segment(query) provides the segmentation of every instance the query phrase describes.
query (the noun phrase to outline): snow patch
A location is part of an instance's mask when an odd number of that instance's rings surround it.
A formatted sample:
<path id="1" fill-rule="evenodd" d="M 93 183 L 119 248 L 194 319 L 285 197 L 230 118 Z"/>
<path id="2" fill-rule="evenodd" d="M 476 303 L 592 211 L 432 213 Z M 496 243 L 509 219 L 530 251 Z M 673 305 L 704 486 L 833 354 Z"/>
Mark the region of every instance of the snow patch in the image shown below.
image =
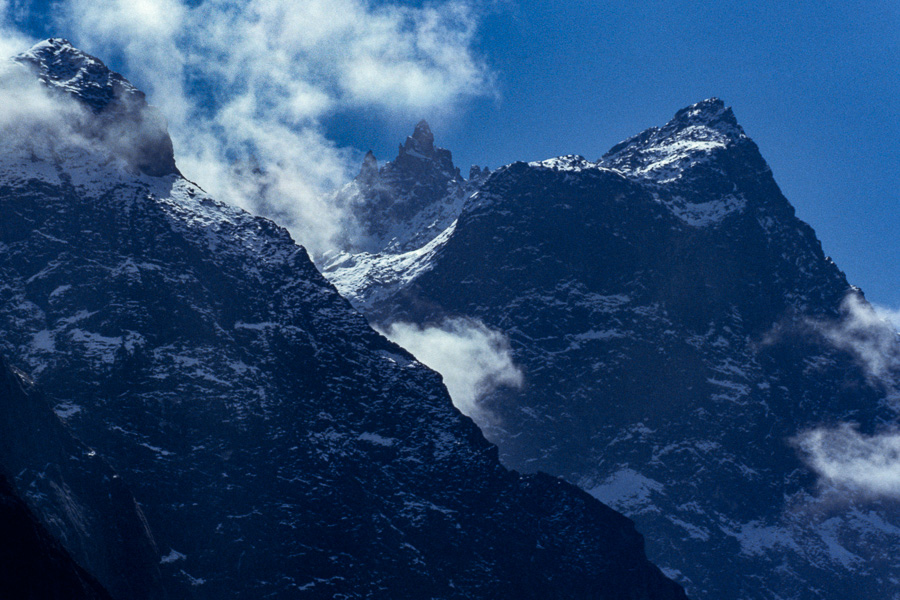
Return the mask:
<path id="1" fill-rule="evenodd" d="M 163 564 L 168 564 L 183 560 L 187 558 L 186 555 L 179 552 L 173 549 L 171 549 L 169 553 L 161 558 L 160 563 Z"/>
<path id="2" fill-rule="evenodd" d="M 626 468 L 618 471 L 599 484 L 591 486 L 581 485 L 589 494 L 608 505 L 627 514 L 633 514 L 649 509 L 651 504 L 650 497 L 654 492 L 661 493 L 665 487 L 662 483 L 645 476 L 630 468 Z"/>
<path id="3" fill-rule="evenodd" d="M 390 447 L 394 445 L 397 440 L 393 438 L 384 437 L 375 433 L 365 432 L 358 436 L 358 439 L 378 445 L 386 447 Z"/>

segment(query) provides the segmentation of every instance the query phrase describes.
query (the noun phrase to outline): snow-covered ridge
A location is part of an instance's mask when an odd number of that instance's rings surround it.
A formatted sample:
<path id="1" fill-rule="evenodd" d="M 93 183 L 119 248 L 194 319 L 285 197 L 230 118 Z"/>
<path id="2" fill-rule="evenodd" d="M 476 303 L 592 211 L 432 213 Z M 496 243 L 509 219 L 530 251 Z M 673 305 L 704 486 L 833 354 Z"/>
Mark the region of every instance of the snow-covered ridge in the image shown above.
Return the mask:
<path id="1" fill-rule="evenodd" d="M 133 95 L 143 101 L 144 95 L 122 76 L 108 69 L 102 61 L 77 49 L 64 38 L 51 38 L 38 43 L 29 50 L 12 58 L 16 62 L 34 67 L 40 80 L 50 87 L 55 88 L 77 97 L 95 112 L 100 112 L 112 101 L 125 95 Z"/>
<path id="2" fill-rule="evenodd" d="M 674 118 L 662 127 L 649 129 L 616 145 L 598 161 L 599 165 L 621 171 L 625 174 L 659 184 L 671 183 L 682 177 L 695 166 L 708 162 L 715 153 L 748 138 L 736 120 L 731 108 L 725 106 L 721 99 L 713 98 L 692 105 L 677 112 Z"/>
<path id="3" fill-rule="evenodd" d="M 375 254 L 363 253 L 357 254 L 343 253 L 334 258 L 325 271 L 331 282 L 343 296 L 349 300 L 358 309 L 363 311 L 371 305 L 408 284 L 430 268 L 433 255 L 443 247 L 452 235 L 456 226 L 455 220 L 446 230 L 421 248 L 398 254 Z"/>
<path id="4" fill-rule="evenodd" d="M 545 160 L 529 162 L 528 165 L 535 168 L 542 168 L 561 171 L 568 171 L 579 172 L 585 170 L 598 168 L 598 165 L 589 161 L 580 155 L 565 155 Z"/>

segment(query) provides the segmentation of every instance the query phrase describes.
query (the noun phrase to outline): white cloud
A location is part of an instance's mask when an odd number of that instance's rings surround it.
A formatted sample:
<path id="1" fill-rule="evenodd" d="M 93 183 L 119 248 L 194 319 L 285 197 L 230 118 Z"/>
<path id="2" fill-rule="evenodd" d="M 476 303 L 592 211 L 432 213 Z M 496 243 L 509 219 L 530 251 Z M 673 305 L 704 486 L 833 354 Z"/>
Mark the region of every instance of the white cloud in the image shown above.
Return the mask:
<path id="1" fill-rule="evenodd" d="M 32 45 L 34 41 L 18 31 L 13 22 L 9 0 L 0 0 L 0 58 L 11 56 L 24 50 Z"/>
<path id="2" fill-rule="evenodd" d="M 491 73 L 473 50 L 478 16 L 468 3 L 453 1 L 417 8 L 399 5 L 376 5 L 364 0 L 205 0 L 194 7 L 182 0 L 62 0 L 58 25 L 86 50 L 101 56 L 123 57 L 127 75 L 168 118 L 180 171 L 217 197 L 280 220 L 315 254 L 328 248 L 344 217 L 321 199 L 325 193 L 350 179 L 356 169 L 354 152 L 337 147 L 322 133 L 321 120 L 344 111 L 376 109 L 386 116 L 412 120 L 450 110 L 469 97 L 492 93 Z"/>
<path id="3" fill-rule="evenodd" d="M 93 152 L 99 149 L 100 144 L 97 136 L 89 136 L 90 130 L 84 125 L 93 119 L 83 107 L 68 96 L 54 93 L 39 82 L 27 68 L 22 65 L 9 61 L 0 64 L 0 150 L 7 161 L 36 157 L 49 159 L 61 152 L 81 151 Z M 101 160 L 109 160 L 105 155 Z"/>
<path id="4" fill-rule="evenodd" d="M 820 428 L 802 433 L 794 440 L 810 466 L 828 483 L 860 492 L 876 495 L 900 498 L 900 432 L 894 431 L 868 436 L 861 434 L 852 426 L 846 424 L 834 429 Z"/>
<path id="5" fill-rule="evenodd" d="M 470 319 L 449 319 L 439 327 L 420 327 L 414 324 L 394 323 L 381 333 L 410 352 L 421 362 L 441 374 L 455 406 L 463 413 L 479 421 L 489 419 L 490 415 L 479 406 L 479 400 L 501 386 L 522 387 L 523 375 L 514 363 L 507 339 L 499 332 L 491 330 L 481 323 Z"/>
<path id="6" fill-rule="evenodd" d="M 893 399 L 898 399 L 898 375 L 900 375 L 900 337 L 893 323 L 897 323 L 897 312 L 878 307 L 874 307 L 865 301 L 860 294 L 851 291 L 841 304 L 842 318 L 836 321 L 811 321 L 809 325 L 835 347 L 851 353 L 872 381 L 881 385 Z"/>
<path id="7" fill-rule="evenodd" d="M 845 423 L 833 428 L 817 428 L 800 433 L 793 441 L 801 451 L 808 465 L 819 474 L 823 481 L 838 487 L 880 496 L 900 497 L 900 431 L 888 431 L 873 435 L 862 435 L 853 424 Z M 897 402 L 900 398 L 900 339 L 896 328 L 900 320 L 900 312 L 872 305 L 865 301 L 859 293 L 850 292 L 841 304 L 842 318 L 835 321 L 810 321 L 809 325 L 833 346 L 850 353 L 864 370 L 871 382 L 881 387 L 888 401 Z"/>
<path id="8" fill-rule="evenodd" d="M 895 330 L 900 330 L 900 311 L 872 303 L 871 305 L 877 316 L 881 319 L 890 323 Z"/>

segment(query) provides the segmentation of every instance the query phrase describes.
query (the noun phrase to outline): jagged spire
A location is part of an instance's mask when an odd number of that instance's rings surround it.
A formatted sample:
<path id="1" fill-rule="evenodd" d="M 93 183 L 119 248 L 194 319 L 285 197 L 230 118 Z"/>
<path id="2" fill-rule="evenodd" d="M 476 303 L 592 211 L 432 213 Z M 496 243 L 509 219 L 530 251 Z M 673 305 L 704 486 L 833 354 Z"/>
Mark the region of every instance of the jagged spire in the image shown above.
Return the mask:
<path id="1" fill-rule="evenodd" d="M 378 162 L 372 150 L 368 150 L 364 157 L 358 177 L 358 179 L 371 180 L 378 172 Z"/>
<path id="2" fill-rule="evenodd" d="M 434 145 L 434 136 L 430 129 L 429 125 L 425 120 L 421 120 L 416 126 L 412 138 L 415 140 L 426 150 L 433 151 Z"/>
<path id="3" fill-rule="evenodd" d="M 435 153 L 434 142 L 434 136 L 430 129 L 429 125 L 425 120 L 421 120 L 415 127 L 412 136 L 407 137 L 405 142 L 400 148 L 400 153 L 416 152 L 430 158 Z"/>

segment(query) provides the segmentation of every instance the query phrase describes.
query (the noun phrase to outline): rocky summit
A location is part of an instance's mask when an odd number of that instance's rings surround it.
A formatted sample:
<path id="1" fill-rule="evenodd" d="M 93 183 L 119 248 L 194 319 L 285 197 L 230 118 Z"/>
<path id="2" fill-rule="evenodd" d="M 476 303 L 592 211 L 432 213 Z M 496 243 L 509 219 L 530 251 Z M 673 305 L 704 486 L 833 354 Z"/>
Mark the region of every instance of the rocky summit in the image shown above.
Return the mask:
<path id="1" fill-rule="evenodd" d="M 474 188 L 453 223 L 427 245 L 369 260 L 365 270 L 351 257 L 324 272 L 376 324 L 386 329 L 399 322 L 435 329 L 457 318 L 475 320 L 508 339 L 511 356 L 524 375 L 521 390 L 501 387 L 483 395 L 474 416 L 507 465 L 523 472 L 545 472 L 561 476 L 634 519 L 648 540 L 648 555 L 698 599 L 728 598 L 797 600 L 894 597 L 900 566 L 886 549 L 900 545 L 900 509 L 894 501 L 834 489 L 820 480 L 804 460 L 799 440 L 806 432 L 844 422 L 869 435 L 897 419 L 891 401 L 898 375 L 886 366 L 873 370 L 865 358 L 867 333 L 854 326 L 855 312 L 872 310 L 824 252 L 811 227 L 798 219 L 757 147 L 721 100 L 710 99 L 680 110 L 671 121 L 617 144 L 597 162 L 574 155 L 501 167 Z M 897 347 L 897 334 L 889 333 L 878 351 Z"/>
<path id="2" fill-rule="evenodd" d="M 349 215 L 344 232 L 338 239 L 338 246 L 344 253 L 330 253 L 324 261 L 334 265 L 351 255 L 405 252 L 426 245 L 451 224 L 459 213 L 466 196 L 471 192 L 471 184 L 487 174 L 479 170 L 467 182 L 453 163 L 450 151 L 434 145 L 435 138 L 427 122 L 423 120 L 417 124 L 412 135 L 400 144 L 397 158 L 379 167 L 374 153 L 367 153 L 358 176 L 334 195 L 332 202 Z"/>
<path id="3" fill-rule="evenodd" d="M 149 534 L 130 541 L 155 550 L 150 566 L 135 559 L 125 580 L 159 577 L 167 598 L 544 598 L 685 599 L 684 591 L 645 558 L 642 538 L 631 521 L 570 484 L 546 474 L 524 475 L 507 470 L 475 424 L 455 410 L 439 376 L 376 332 L 317 270 L 284 228 L 217 201 L 179 175 L 165 152 L 156 120 L 148 139 L 143 101 L 123 78 L 61 40 L 48 40 L 16 59 L 60 110 L 81 117 L 70 139 L 54 135 L 51 152 L 34 140 L 1 135 L 0 176 L 0 349 L 22 376 L 7 374 L 13 399 L 25 373 L 81 443 L 71 442 L 62 455 L 47 453 L 43 473 L 77 472 L 96 455 L 108 463 L 139 506 Z M 433 147 L 427 126 L 421 123 L 394 163 L 360 176 L 400 185 L 407 176 L 434 176 L 435 189 L 457 185 L 449 154 Z M 43 495 L 59 477 L 32 489 L 30 481 L 44 482 L 36 464 L 24 473 L 8 469 L 33 512 L 76 558 L 120 551 L 104 537 L 64 536 L 70 522 L 54 524 L 56 501 Z M 96 578 L 118 599 L 132 598 L 114 571 L 97 569 Z M 30 421 L 2 412 L 5 427 L 31 427 Z M 20 461 L 35 441 L 26 437 L 10 451 Z M 119 501 L 109 504 L 106 525 L 118 524 Z M 133 153 L 120 153 L 120 140 L 136 140 Z M 82 554 L 71 544 L 86 539 L 96 544 Z M 61 425 L 47 422 L 44 429 L 57 435 Z M 109 126 L 125 132 L 112 141 Z M 103 507 L 94 497 L 83 505 Z"/>

